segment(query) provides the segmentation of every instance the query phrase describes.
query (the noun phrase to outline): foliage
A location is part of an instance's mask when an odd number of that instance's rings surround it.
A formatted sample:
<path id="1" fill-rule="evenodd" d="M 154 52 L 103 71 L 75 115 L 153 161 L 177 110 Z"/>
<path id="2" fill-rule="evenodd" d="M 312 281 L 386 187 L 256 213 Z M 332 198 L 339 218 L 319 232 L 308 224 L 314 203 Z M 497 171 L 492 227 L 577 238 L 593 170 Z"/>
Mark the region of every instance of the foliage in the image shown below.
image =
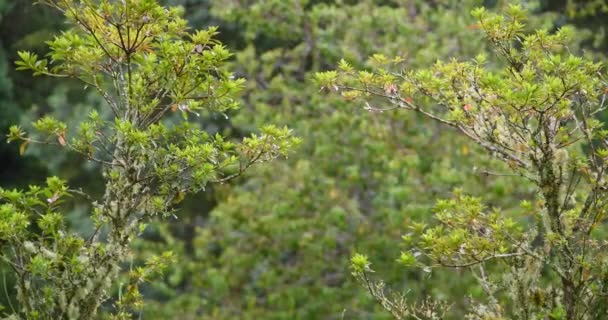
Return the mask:
<path id="1" fill-rule="evenodd" d="M 518 222 L 497 207 L 485 208 L 480 199 L 456 193 L 454 199 L 438 201 L 435 210 L 435 224 L 422 227 L 403 237 L 407 248 L 398 260 L 407 266 L 422 267 L 429 271 L 438 267 L 469 268 L 488 297 L 472 303 L 468 317 L 476 319 L 499 319 L 508 318 L 597 319 L 607 316 L 602 299 L 605 292 L 606 259 L 603 228 L 606 206 L 605 200 L 606 133 L 597 117 L 605 108 L 605 86 L 601 65 L 574 55 L 567 45 L 574 31 L 566 26 L 553 34 L 541 29 L 530 33 L 525 31 L 526 12 L 520 6 L 512 5 L 501 15 L 490 13 L 482 8 L 472 11 L 479 27 L 505 63 L 505 67 L 493 68 L 482 53 L 471 61 L 438 62 L 428 69 L 414 70 L 399 67 L 401 60 L 376 56 L 378 67 L 371 71 L 357 71 L 346 62 L 341 63 L 340 70 L 318 73 L 317 80 L 323 88 L 339 92 L 347 98 L 371 102 L 377 99 L 389 101 L 394 109 L 410 110 L 429 119 L 454 128 L 495 157 L 506 163 L 511 173 L 536 185 L 537 198 L 522 203 L 523 212 L 532 223 Z M 398 304 L 398 310 L 390 309 L 399 318 L 413 317 L 433 319 L 438 315 L 425 313 L 418 305 Z M 369 278 L 370 265 L 364 256 L 355 256 L 352 266 L 355 275 L 367 285 L 374 284 Z M 398 303 L 375 291 L 369 290 L 385 306 Z"/>
<path id="2" fill-rule="evenodd" d="M 75 129 L 51 116 L 44 116 L 32 124 L 38 135 L 29 137 L 19 126 L 11 126 L 8 141 L 19 141 L 23 151 L 32 143 L 50 144 L 73 151 L 102 166 L 106 192 L 98 199 L 92 199 L 86 192 L 70 189 L 59 179 L 50 177 L 45 188 L 33 186 L 27 191 L 1 190 L 3 222 L 2 245 L 12 250 L 2 250 L 3 259 L 9 262 L 17 277 L 20 309 L 13 312 L 12 317 L 32 319 L 89 319 L 109 296 L 109 289 L 129 255 L 129 243 L 143 231 L 150 218 L 170 216 L 185 194 L 204 190 L 208 183 L 225 182 L 239 175 L 254 163 L 268 161 L 285 154 L 300 141 L 291 136 L 290 130 L 269 126 L 240 142 L 231 141 L 219 134 L 209 134 L 187 119 L 200 113 L 221 112 L 239 107 L 235 98 L 244 80 L 234 78 L 225 65 L 231 54 L 214 37 L 217 31 L 213 28 L 188 33 L 182 10 L 162 7 L 152 0 L 114 2 L 110 1 L 47 0 L 42 2 L 62 12 L 72 27 L 49 42 L 49 58 L 39 58 L 36 53 L 22 51 L 16 64 L 18 70 L 31 70 L 36 75 L 76 79 L 98 92 L 112 113 L 112 119 L 104 119 L 96 109 Z M 165 268 L 172 256 L 165 253 L 152 258 L 144 265 L 131 270 L 126 291 L 119 298 L 113 318 L 129 318 L 131 310 L 141 308 L 140 283 Z M 93 207 L 91 215 L 95 228 L 86 236 L 69 231 L 57 207 L 67 195 L 79 194 L 90 200 Z"/>
<path id="3" fill-rule="evenodd" d="M 220 33 L 213 35 L 235 54 L 220 62 L 220 70 L 233 70 L 236 77 L 248 79 L 236 90 L 244 93 L 237 100 L 250 112 L 240 113 L 232 109 L 217 112 L 217 105 L 205 104 L 200 111 L 170 107 L 161 123 L 171 130 L 183 121 L 184 112 L 191 129 L 205 132 L 214 145 L 216 133 L 232 143 L 259 131 L 267 122 L 286 125 L 305 138 L 300 152 L 288 160 L 250 170 L 231 184 L 207 184 L 197 193 L 175 191 L 165 215 L 150 215 L 132 239 L 98 311 L 99 317 L 155 319 L 383 319 L 400 315 L 405 308 L 419 316 L 462 319 L 471 305 L 498 306 L 474 280 L 482 275 L 478 266 L 445 270 L 431 259 L 451 248 L 465 235 L 472 248 L 494 251 L 513 244 L 504 238 L 512 235 L 538 245 L 543 215 L 537 214 L 543 203 L 534 197 L 539 192 L 530 181 L 509 172 L 508 165 L 492 158 L 451 127 L 424 121 L 424 115 L 379 108 L 384 99 L 350 97 L 364 112 L 349 107 L 353 102 L 339 95 L 324 95 L 310 82 L 314 73 L 335 67 L 342 56 L 351 63 L 353 70 L 414 69 L 454 55 L 468 61 L 488 46 L 468 13 L 475 5 L 494 5 L 498 10 L 511 1 L 452 0 L 274 1 L 165 0 L 164 5 L 180 5 L 190 27 L 201 30 L 218 24 Z M 92 160 L 84 150 L 79 129 L 92 112 L 103 123 L 101 132 L 109 137 L 116 133 L 115 115 L 98 90 L 71 77 L 32 77 L 9 70 L 19 47 L 48 59 L 43 41 L 62 27 L 63 15 L 25 1 L 0 0 L 1 24 L 0 77 L 1 123 L 16 123 L 20 115 L 22 131 L 33 132 L 2 153 L 3 165 L 3 194 L 14 193 L 13 186 L 25 186 L 21 199 L 37 199 L 42 203 L 22 210 L 34 214 L 45 211 L 61 215 L 60 233 L 75 241 L 88 240 L 97 228 L 89 214 L 103 201 L 111 159 L 98 141 L 93 141 Z M 592 44 L 579 28 L 567 46 L 577 52 L 578 44 L 601 49 L 603 16 L 592 1 L 544 1 L 523 3 L 535 13 L 527 21 L 527 30 L 558 27 L 569 21 L 594 30 Z M 42 162 L 52 175 L 62 176 L 73 189 L 51 207 L 45 194 L 28 191 L 27 184 L 46 175 L 24 167 L 25 160 Z M 507 310 L 506 316 L 517 317 L 511 312 L 519 303 L 508 297 L 515 288 L 502 275 L 522 257 L 484 262 L 483 274 L 496 284 L 494 296 Z M 531 290 L 529 304 L 549 301 L 546 289 L 554 285 L 554 276 L 541 264 L 527 272 L 533 279 L 542 266 L 539 290 Z M 53 236 L 42 235 L 35 214 L 29 218 L 28 242 L 53 241 Z M 352 264 L 359 264 L 358 278 L 348 277 L 348 256 L 361 251 L 373 256 L 373 266 L 364 255 L 355 255 Z M 484 67 L 494 72 L 508 64 L 489 52 Z M 99 83 L 112 99 L 118 100 L 110 75 Z M 111 224 L 106 224 L 97 233 L 101 247 L 107 245 Z M 53 132 L 40 133 L 27 119 L 37 120 L 42 115 L 52 116 L 35 126 Z M 421 96 L 411 95 L 418 106 L 437 108 Z M 239 172 L 235 165 L 216 175 L 218 180 Z M 467 262 L 456 254 L 441 260 L 443 264 Z M 14 284 L 9 274 L 4 290 L 12 297 Z M 372 267 L 391 287 L 391 291 L 367 269 Z M 489 224 L 511 232 L 487 232 Z M 65 135 L 52 130 L 56 124 L 65 125 Z M 47 270 L 68 265 L 60 258 Z M 364 282 L 370 295 L 357 287 L 356 279 Z M 393 56 L 403 60 L 395 65 L 385 65 Z M 423 247 L 432 238 L 442 246 Z M 172 148 L 157 148 L 167 157 Z M 77 152 L 58 152 L 78 145 Z M 560 308 L 547 317 L 560 318 Z M 75 32 L 86 39 L 86 29 Z M 4 199 L 2 204 L 21 206 Z M 49 194 L 47 185 L 37 187 Z M 54 144 L 38 146 L 34 141 Z"/>
<path id="4" fill-rule="evenodd" d="M 337 63 L 340 56 L 348 56 L 362 68 L 374 65 L 365 57 L 381 49 L 396 55 L 405 55 L 410 66 L 421 66 L 455 53 L 471 57 L 484 46 L 481 36 L 469 26 L 473 23 L 467 12 L 480 2 L 445 1 L 435 4 L 426 1 L 384 2 L 380 1 L 292 3 L 285 8 L 282 1 L 246 2 L 214 1 L 210 13 L 225 20 L 220 25 L 236 24 L 236 39 L 250 39 L 247 46 L 235 54 L 235 70 L 249 80 L 242 101 L 255 117 L 230 116 L 232 130 L 247 131 L 256 123 L 270 122 L 290 125 L 298 135 L 306 137 L 299 153 L 288 161 L 250 171 L 238 185 L 216 188 L 212 208 L 201 206 L 198 197 L 190 219 L 149 229 L 146 242 L 137 244 L 142 259 L 155 252 L 173 250 L 181 262 L 168 270 L 165 282 L 152 284 L 147 296 L 150 300 L 142 316 L 159 314 L 168 319 L 275 319 L 362 318 L 385 319 L 388 315 L 379 308 L 373 309 L 373 303 L 348 275 L 348 257 L 355 250 L 374 252 L 375 265 L 394 286 L 409 290 L 408 296 L 420 296 L 430 292 L 446 295 L 458 300 L 451 310 L 461 311 L 468 298 L 463 292 L 482 297 L 484 292 L 470 287 L 472 277 L 455 277 L 450 273 L 434 272 L 431 280 L 424 271 L 410 270 L 406 273 L 393 263 L 401 248 L 393 243 L 399 239 L 404 226 L 418 220 L 426 220 L 435 198 L 448 196 L 453 188 L 461 185 L 475 194 L 485 194 L 488 202 L 507 207 L 518 197 L 530 193 L 529 183 L 513 183 L 514 179 L 496 179 L 484 172 L 502 169 L 497 162 L 478 155 L 480 151 L 446 128 L 425 125 L 417 115 L 394 112 L 353 112 L 341 97 L 323 95 L 310 81 L 314 73 Z M 536 24 L 550 25 L 538 18 Z"/>

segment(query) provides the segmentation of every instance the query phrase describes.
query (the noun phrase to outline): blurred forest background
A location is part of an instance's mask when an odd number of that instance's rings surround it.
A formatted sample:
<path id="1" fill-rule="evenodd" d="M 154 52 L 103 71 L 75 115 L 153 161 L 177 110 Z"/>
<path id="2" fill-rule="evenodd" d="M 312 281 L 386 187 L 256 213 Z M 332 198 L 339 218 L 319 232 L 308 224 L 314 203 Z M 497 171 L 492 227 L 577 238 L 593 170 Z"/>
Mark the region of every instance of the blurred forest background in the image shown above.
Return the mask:
<path id="1" fill-rule="evenodd" d="M 413 113 L 395 112 L 373 113 L 350 107 L 339 97 L 322 95 L 311 82 L 313 73 L 333 68 L 342 57 L 364 69 L 370 55 L 380 51 L 388 56 L 404 55 L 411 66 L 425 66 L 449 56 L 471 57 L 487 46 L 472 26 L 471 9 L 481 5 L 495 11 L 511 1 L 485 0 L 162 0 L 163 5 L 183 5 L 192 28 L 219 26 L 219 39 L 234 53 L 233 70 L 247 81 L 241 111 L 199 119 L 209 131 L 244 136 L 261 124 L 269 122 L 290 127 L 305 142 L 288 160 L 254 168 L 237 180 L 185 199 L 175 219 L 151 225 L 134 245 L 133 264 L 166 249 L 176 253 L 177 261 L 160 280 L 144 285 L 146 304 L 141 319 L 390 319 L 350 275 L 348 264 L 352 252 L 365 252 L 373 257 L 374 267 L 394 289 L 406 291 L 413 298 L 430 293 L 455 301 L 452 311 L 464 307 L 469 296 L 484 295 L 465 274 L 457 271 L 427 273 L 398 266 L 395 261 L 400 251 L 399 240 L 413 222 L 427 220 L 435 199 L 448 196 L 454 188 L 462 188 L 474 195 L 483 195 L 488 204 L 516 211 L 519 200 L 531 197 L 532 188 L 520 179 L 483 175 L 484 171 L 500 170 L 500 163 L 480 154 L 473 144 L 452 133 L 450 129 L 425 121 Z M 78 122 L 101 103 L 101 98 L 78 83 L 41 78 L 14 71 L 17 50 L 30 50 L 44 55 L 47 40 L 63 29 L 63 16 L 43 6 L 33 6 L 30 0 L 0 0 L 0 132 L 6 133 L 10 124 L 21 123 L 26 127 L 30 120 L 49 113 L 68 123 Z M 47 175 L 57 175 L 69 181 L 70 185 L 101 194 L 104 186 L 96 165 L 46 147 L 31 147 L 21 156 L 18 146 L 0 143 L 0 182 L 3 187 L 22 187 L 43 181 Z M 606 1 L 543 0 L 522 2 L 534 12 L 529 25 L 554 29 L 569 23 L 577 27 L 579 52 L 602 60 L 608 48 Z M 75 202 L 69 216 L 70 228 L 88 230 L 87 204 Z M 13 296 L 12 279 L 4 275 L 0 299 L 5 306 Z"/>

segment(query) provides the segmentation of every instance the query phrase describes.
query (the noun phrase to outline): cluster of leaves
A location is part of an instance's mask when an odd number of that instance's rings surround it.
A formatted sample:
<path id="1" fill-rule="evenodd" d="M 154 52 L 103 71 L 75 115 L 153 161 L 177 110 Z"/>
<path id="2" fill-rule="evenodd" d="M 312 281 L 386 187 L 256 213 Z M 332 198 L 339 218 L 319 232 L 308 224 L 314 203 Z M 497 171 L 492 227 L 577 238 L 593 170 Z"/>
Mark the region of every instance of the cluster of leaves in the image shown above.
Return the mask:
<path id="1" fill-rule="evenodd" d="M 407 265 L 420 265 L 479 268 L 478 279 L 488 298 L 472 307 L 470 313 L 472 318 L 539 317 L 595 319 L 605 317 L 606 312 L 601 300 L 605 293 L 606 258 L 602 233 L 605 210 L 606 131 L 597 117 L 605 108 L 606 91 L 601 65 L 574 55 L 567 46 L 574 30 L 565 27 L 552 34 L 542 29 L 531 33 L 525 32 L 526 11 L 519 6 L 512 5 L 501 15 L 490 13 L 482 8 L 473 11 L 473 15 L 497 54 L 504 60 L 504 67 L 495 68 L 481 55 L 470 61 L 438 62 L 428 69 L 414 70 L 399 67 L 400 60 L 375 56 L 381 66 L 371 71 L 356 71 L 344 61 L 339 70 L 317 74 L 317 80 L 323 88 L 340 91 L 347 99 L 360 99 L 370 104 L 379 99 L 393 103 L 391 108 L 410 110 L 426 118 L 454 128 L 508 166 L 510 172 L 536 185 L 538 195 L 534 205 L 526 204 L 538 223 L 520 225 L 496 209 L 487 214 L 477 199 L 458 196 L 455 200 L 438 202 L 436 215 L 439 225 L 419 230 L 419 238 L 408 245 L 411 251 L 403 253 L 399 260 Z M 505 266 L 501 277 L 486 276 L 487 268 L 496 259 Z M 353 267 L 359 278 L 369 270 L 369 264 L 359 256 Z M 420 312 L 416 306 L 403 305 L 399 313 L 403 316 Z M 385 298 L 376 294 L 382 302 Z"/>
<path id="2" fill-rule="evenodd" d="M 67 187 L 51 178 L 47 189 L 31 187 L 29 193 L 3 192 L 10 202 L 3 207 L 9 221 L 22 224 L 22 228 L 7 228 L 5 238 L 12 241 L 3 245 L 24 250 L 3 250 L 3 259 L 11 262 L 19 284 L 19 310 L 13 310 L 12 317 L 89 319 L 110 295 L 109 291 L 129 253 L 129 243 L 142 232 L 151 217 L 167 216 L 186 194 L 203 190 L 208 183 L 227 181 L 239 175 L 254 163 L 268 161 L 286 154 L 300 140 L 293 137 L 289 129 L 265 125 L 260 132 L 239 142 L 230 141 L 219 134 L 212 135 L 187 118 L 192 114 L 225 112 L 238 106 L 235 96 L 241 89 L 243 80 L 234 78 L 225 65 L 230 53 L 214 38 L 215 28 L 188 33 L 182 10 L 178 8 L 166 9 L 153 0 L 129 1 L 93 1 L 51 0 L 42 2 L 64 13 L 72 28 L 48 43 L 51 52 L 43 59 L 30 52 L 19 52 L 20 60 L 16 62 L 18 70 L 31 70 L 36 75 L 75 79 L 94 89 L 103 99 L 112 116 L 104 119 L 97 110 L 91 111 L 88 119 L 72 129 L 65 123 L 47 115 L 33 123 L 36 135 L 30 136 L 17 126 L 11 127 L 8 141 L 20 141 L 22 153 L 32 143 L 53 144 L 75 152 L 100 165 L 105 183 L 105 192 L 98 200 L 81 191 L 73 191 L 91 200 L 94 228 L 87 237 L 70 233 L 60 227 L 64 219 L 53 207 L 44 207 L 40 197 L 45 196 L 50 206 L 67 194 Z M 131 310 L 142 307 L 137 285 L 166 266 L 172 256 L 167 254 L 153 259 L 131 272 L 125 293 L 119 297 L 114 319 L 130 318 Z M 26 227 L 33 218 L 41 230 Z M 49 299 L 49 294 L 64 298 Z"/>

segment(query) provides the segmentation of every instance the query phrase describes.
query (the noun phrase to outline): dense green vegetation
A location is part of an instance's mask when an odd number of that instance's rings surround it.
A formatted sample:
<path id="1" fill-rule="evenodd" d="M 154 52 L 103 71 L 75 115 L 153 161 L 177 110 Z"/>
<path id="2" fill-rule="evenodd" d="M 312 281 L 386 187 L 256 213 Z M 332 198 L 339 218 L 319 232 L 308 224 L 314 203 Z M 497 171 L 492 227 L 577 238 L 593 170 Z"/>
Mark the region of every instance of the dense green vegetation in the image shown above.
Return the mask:
<path id="1" fill-rule="evenodd" d="M 321 1 L 303 0 L 78 0 L 46 0 L 35 6 L 27 1 L 0 0 L 0 128 L 13 143 L 1 144 L 0 241 L 3 256 L 2 313 L 12 319 L 436 319 L 602 319 L 605 289 L 604 208 L 604 81 L 600 64 L 605 43 L 604 1 L 522 1 L 522 7 L 512 7 L 512 1 L 400 0 Z"/>

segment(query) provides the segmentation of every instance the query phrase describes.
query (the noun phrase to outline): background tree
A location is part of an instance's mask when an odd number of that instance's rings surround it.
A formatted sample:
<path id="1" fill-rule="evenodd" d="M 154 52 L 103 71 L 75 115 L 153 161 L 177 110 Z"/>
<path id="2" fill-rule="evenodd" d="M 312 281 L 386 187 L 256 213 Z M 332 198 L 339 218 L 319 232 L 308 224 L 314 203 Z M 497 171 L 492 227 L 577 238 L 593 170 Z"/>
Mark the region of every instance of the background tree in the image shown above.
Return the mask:
<path id="1" fill-rule="evenodd" d="M 556 21 L 556 25 L 563 25 L 571 23 L 577 26 L 580 34 L 584 32 L 589 33 L 589 37 L 584 37 L 584 47 L 593 51 L 601 52 L 605 51 L 607 45 L 606 20 L 608 9 L 608 3 L 602 0 L 583 1 L 579 0 L 558 0 L 556 1 L 540 1 L 540 9 L 544 11 L 551 11 L 558 14 Z"/>
<path id="2" fill-rule="evenodd" d="M 13 61 L 17 59 L 17 47 L 26 48 L 33 51 L 40 50 L 43 44 L 53 30 L 58 30 L 61 21 L 58 17 L 28 3 L 20 1 L 2 0 L 0 4 L 0 102 L 3 106 L 0 110 L 0 130 L 5 134 L 8 130 L 9 126 L 19 121 L 19 117 L 28 109 L 24 106 L 35 104 L 40 105 L 48 93 L 48 81 L 33 82 L 27 77 L 18 74 L 14 69 Z M 18 152 L 18 147 L 5 144 L 0 144 L 0 156 L 2 163 L 0 170 L 0 178 L 7 186 L 12 185 L 26 186 L 37 177 L 45 174 L 43 166 L 36 163 L 36 158 L 31 156 L 21 157 Z M 30 95 L 20 95 L 19 90 L 27 86 L 34 93 Z M 20 21 L 28 21 L 28 25 L 22 25 Z"/>

